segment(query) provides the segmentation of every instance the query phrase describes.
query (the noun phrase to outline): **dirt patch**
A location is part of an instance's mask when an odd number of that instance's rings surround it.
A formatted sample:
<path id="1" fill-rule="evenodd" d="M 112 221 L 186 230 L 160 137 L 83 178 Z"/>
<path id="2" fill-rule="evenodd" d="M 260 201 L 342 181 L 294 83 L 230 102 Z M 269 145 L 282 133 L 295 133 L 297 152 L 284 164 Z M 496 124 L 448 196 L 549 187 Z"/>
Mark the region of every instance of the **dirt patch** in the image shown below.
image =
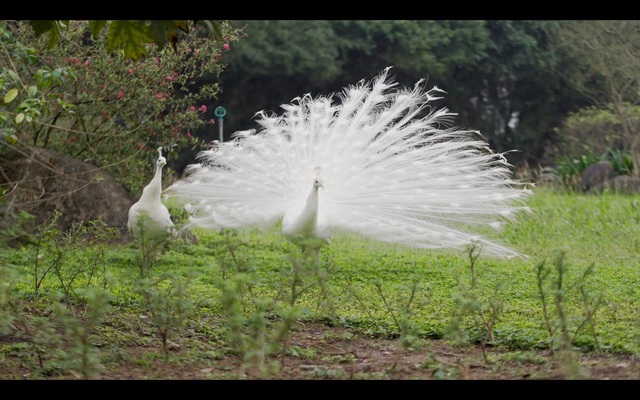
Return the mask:
<path id="1" fill-rule="evenodd" d="M 127 355 L 120 360 L 105 362 L 103 370 L 91 378 L 98 380 L 146 380 L 150 379 L 175 380 L 432 380 L 555 380 L 578 379 L 601 380 L 640 380 L 640 362 L 636 358 L 617 355 L 571 353 L 571 359 L 564 360 L 548 351 L 512 351 L 476 346 L 455 346 L 439 340 L 425 340 L 412 349 L 400 348 L 398 340 L 373 338 L 341 328 L 315 323 L 299 323 L 293 330 L 285 355 L 269 359 L 261 365 L 243 360 L 236 354 L 225 354 L 221 349 L 207 348 L 207 343 L 190 342 L 186 345 L 173 344 L 169 356 L 165 358 L 157 341 L 147 346 L 132 346 L 121 349 Z M 82 379 L 79 373 L 71 371 L 63 375 L 38 376 L 16 357 L 5 357 L 5 362 L 0 364 L 0 379 Z M 4 336 L 3 345 L 11 340 Z M 198 352 L 202 354 L 197 357 L 192 356 Z"/>

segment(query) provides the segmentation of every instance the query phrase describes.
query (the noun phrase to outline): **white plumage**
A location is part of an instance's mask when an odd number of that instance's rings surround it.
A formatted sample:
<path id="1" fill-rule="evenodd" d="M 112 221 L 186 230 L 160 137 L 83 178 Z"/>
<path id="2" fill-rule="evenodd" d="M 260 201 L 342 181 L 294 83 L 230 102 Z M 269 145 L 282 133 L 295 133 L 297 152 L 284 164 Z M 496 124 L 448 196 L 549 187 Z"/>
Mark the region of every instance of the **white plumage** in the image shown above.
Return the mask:
<path id="1" fill-rule="evenodd" d="M 162 147 L 158 147 L 159 156 L 156 162 L 155 174 L 149 184 L 145 187 L 139 200 L 131 206 L 129 210 L 127 226 L 129 231 L 134 238 L 144 239 L 154 242 L 164 239 L 175 233 L 175 228 L 167 208 L 161 201 L 162 187 L 162 170 L 166 163 L 166 159 L 162 155 Z"/>
<path id="2" fill-rule="evenodd" d="M 166 193 L 183 202 L 190 215 L 189 226 L 217 229 L 275 225 L 281 220 L 284 236 L 304 249 L 318 250 L 322 245 L 330 243 L 332 231 L 352 232 L 382 241 L 430 249 L 444 248 L 463 249 L 475 242 L 482 246 L 482 254 L 504 257 L 517 256 L 518 252 L 485 236 L 487 227 L 497 229 L 521 210 L 529 210 L 522 203 L 532 192 L 521 183 L 512 179 L 511 167 L 502 154 L 492 152 L 479 132 L 448 128 L 454 114 L 445 109 L 433 109 L 430 104 L 441 91 L 436 87 L 426 91 L 417 83 L 413 89 L 400 88 L 388 77 L 389 67 L 372 81 L 349 86 L 334 98 L 304 95 L 283 106 L 284 115 L 256 114 L 261 128 L 257 133 L 252 130 L 235 133 L 232 141 L 219 143 L 216 147 L 198 154 L 199 164 L 189 165 L 184 178 L 170 187 Z"/>

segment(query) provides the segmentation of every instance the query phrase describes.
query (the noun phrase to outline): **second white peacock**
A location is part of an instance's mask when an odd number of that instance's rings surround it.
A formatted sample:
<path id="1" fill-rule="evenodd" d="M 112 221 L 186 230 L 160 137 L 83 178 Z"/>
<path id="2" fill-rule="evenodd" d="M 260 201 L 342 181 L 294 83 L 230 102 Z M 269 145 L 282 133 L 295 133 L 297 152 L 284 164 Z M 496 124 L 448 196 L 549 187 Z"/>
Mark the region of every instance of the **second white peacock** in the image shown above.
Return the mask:
<path id="1" fill-rule="evenodd" d="M 197 154 L 199 163 L 188 166 L 184 177 L 169 188 L 166 193 L 182 202 L 190 217 L 188 227 L 220 229 L 256 226 L 269 227 L 281 222 L 284 236 L 305 251 L 312 250 L 317 255 L 322 246 L 330 243 L 334 231 L 351 232 L 382 241 L 429 249 L 465 249 L 473 243 L 482 247 L 482 254 L 503 257 L 519 256 L 520 252 L 486 236 L 493 229 L 498 229 L 522 210 L 530 210 L 523 203 L 532 192 L 525 183 L 513 179 L 512 167 L 501 153 L 493 152 L 479 132 L 450 128 L 453 115 L 447 108 L 434 109 L 431 104 L 442 91 L 436 87 L 425 91 L 420 80 L 413 88 L 400 88 L 389 76 L 389 67 L 373 80 L 349 86 L 335 97 L 313 97 L 307 94 L 283 106 L 283 115 L 256 114 L 261 129 L 236 132 L 232 140 Z"/>
<path id="2" fill-rule="evenodd" d="M 167 163 L 166 158 L 162 156 L 162 147 L 158 147 L 159 158 L 156 161 L 156 166 L 154 176 L 148 185 L 143 188 L 143 192 L 139 200 L 130 207 L 128 214 L 128 229 L 131 235 L 135 238 L 148 240 L 154 242 L 160 241 L 175 234 L 175 227 L 171 219 L 170 214 L 166 206 L 161 202 L 162 188 L 162 169 Z"/>

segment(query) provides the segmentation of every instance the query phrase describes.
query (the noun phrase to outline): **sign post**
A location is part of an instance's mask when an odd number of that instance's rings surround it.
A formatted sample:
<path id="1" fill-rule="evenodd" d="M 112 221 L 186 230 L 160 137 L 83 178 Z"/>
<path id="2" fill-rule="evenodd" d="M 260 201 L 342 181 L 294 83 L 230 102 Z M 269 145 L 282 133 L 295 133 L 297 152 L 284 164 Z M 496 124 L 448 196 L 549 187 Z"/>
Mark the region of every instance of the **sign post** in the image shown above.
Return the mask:
<path id="1" fill-rule="evenodd" d="M 226 111 L 224 107 L 218 106 L 214 111 L 215 116 L 218 117 L 219 125 L 219 142 L 222 143 L 223 141 L 223 119 L 226 114 Z"/>

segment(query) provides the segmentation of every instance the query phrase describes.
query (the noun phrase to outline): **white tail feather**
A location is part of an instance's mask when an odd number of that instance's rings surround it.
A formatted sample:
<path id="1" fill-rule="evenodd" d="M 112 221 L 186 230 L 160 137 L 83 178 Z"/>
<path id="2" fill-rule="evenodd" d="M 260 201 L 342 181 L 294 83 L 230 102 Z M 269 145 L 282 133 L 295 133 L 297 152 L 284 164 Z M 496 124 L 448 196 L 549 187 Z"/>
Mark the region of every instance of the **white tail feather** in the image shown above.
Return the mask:
<path id="1" fill-rule="evenodd" d="M 327 239 L 334 230 L 352 232 L 383 241 L 430 249 L 443 248 L 464 249 L 475 241 L 482 246 L 483 254 L 505 257 L 518 256 L 518 252 L 479 234 L 487 228 L 495 229 L 521 211 L 529 209 L 522 204 L 531 193 L 522 183 L 512 179 L 511 167 L 502 154 L 492 152 L 479 132 L 449 128 L 454 115 L 445 108 L 432 110 L 430 102 L 442 91 L 436 87 L 427 91 L 421 89 L 419 81 L 413 89 L 396 89 L 396 83 L 388 80 L 388 68 L 370 83 L 362 81 L 345 89 L 338 97 L 338 104 L 327 97 L 302 96 L 283 106 L 283 115 L 257 114 L 261 130 L 237 132 L 231 140 L 199 154 L 200 165 L 190 167 L 188 176 L 168 189 L 167 193 L 188 204 L 191 225 L 217 229 L 227 227 L 270 226 L 285 218 L 302 218 L 312 187 L 318 173 L 323 181 L 318 193 L 316 236 Z"/>

